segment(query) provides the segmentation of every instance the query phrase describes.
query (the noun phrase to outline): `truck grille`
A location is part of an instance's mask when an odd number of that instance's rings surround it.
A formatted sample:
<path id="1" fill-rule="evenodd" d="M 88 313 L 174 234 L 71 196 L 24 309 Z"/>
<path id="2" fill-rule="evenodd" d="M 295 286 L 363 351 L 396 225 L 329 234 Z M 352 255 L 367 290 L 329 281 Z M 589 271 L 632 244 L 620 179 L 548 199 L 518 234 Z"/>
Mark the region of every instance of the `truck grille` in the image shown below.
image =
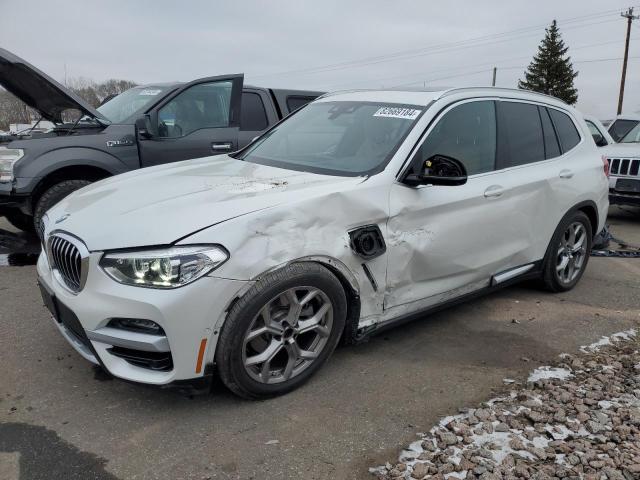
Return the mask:
<path id="1" fill-rule="evenodd" d="M 617 176 L 628 176 L 635 177 L 639 176 L 640 164 L 640 159 L 618 158 L 607 158 L 610 166 L 610 174 Z"/>
<path id="2" fill-rule="evenodd" d="M 49 260 L 52 267 L 57 270 L 65 285 L 74 292 L 80 292 L 82 284 L 82 269 L 83 267 L 82 256 L 79 249 L 68 237 L 54 234 L 49 239 Z"/>

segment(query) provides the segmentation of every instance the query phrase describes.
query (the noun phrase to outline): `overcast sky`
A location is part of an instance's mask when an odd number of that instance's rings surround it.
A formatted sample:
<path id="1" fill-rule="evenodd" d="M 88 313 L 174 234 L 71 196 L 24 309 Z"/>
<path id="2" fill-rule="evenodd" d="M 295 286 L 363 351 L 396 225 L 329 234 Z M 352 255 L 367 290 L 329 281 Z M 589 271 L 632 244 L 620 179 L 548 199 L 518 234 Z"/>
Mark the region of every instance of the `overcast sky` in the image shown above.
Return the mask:
<path id="1" fill-rule="evenodd" d="M 490 85 L 493 65 L 498 66 L 497 86 L 515 87 L 544 34 L 544 27 L 556 18 L 575 64 L 579 94 L 578 107 L 605 120 L 615 115 L 623 54 L 626 21 L 620 17 L 620 11 L 633 4 L 633 0 L 535 0 L 432 1 L 422 0 L 354 0 L 211 1 L 122 0 L 98 1 L 82 0 L 17 2 L 13 0 L 0 0 L 0 45 L 16 53 L 62 82 L 67 77 L 88 77 L 98 81 L 113 78 L 129 79 L 141 83 L 192 79 L 228 73 L 244 72 L 247 84 L 326 90 L 399 86 L 453 86 Z M 640 111 L 640 21 L 635 22 L 632 33 L 624 112 Z"/>

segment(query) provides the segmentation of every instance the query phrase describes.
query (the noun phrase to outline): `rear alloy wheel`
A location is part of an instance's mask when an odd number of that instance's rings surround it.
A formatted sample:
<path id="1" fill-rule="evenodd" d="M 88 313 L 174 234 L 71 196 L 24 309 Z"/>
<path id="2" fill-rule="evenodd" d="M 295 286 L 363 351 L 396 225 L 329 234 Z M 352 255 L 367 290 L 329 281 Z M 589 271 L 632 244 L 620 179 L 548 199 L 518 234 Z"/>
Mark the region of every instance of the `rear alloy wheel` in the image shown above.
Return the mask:
<path id="1" fill-rule="evenodd" d="M 557 250 L 556 263 L 556 270 L 559 281 L 564 284 L 569 284 L 581 273 L 586 257 L 587 235 L 586 230 L 583 224 L 579 222 L 573 222 L 566 230 L 562 236 Z"/>
<path id="2" fill-rule="evenodd" d="M 216 361 L 220 377 L 227 387 L 235 393 L 246 398 L 264 398 L 283 394 L 298 387 L 317 371 L 333 352 L 343 332 L 346 318 L 346 298 L 341 283 L 332 273 L 320 264 L 308 262 L 289 265 L 280 270 L 267 274 L 260 280 L 232 307 L 221 332 L 216 353 Z"/>
<path id="3" fill-rule="evenodd" d="M 543 281 L 546 288 L 555 292 L 567 291 L 573 288 L 580 279 L 586 269 L 592 244 L 592 231 L 591 224 L 587 216 L 583 212 L 579 211 L 564 219 L 556 231 L 550 245 L 545 260 Z"/>

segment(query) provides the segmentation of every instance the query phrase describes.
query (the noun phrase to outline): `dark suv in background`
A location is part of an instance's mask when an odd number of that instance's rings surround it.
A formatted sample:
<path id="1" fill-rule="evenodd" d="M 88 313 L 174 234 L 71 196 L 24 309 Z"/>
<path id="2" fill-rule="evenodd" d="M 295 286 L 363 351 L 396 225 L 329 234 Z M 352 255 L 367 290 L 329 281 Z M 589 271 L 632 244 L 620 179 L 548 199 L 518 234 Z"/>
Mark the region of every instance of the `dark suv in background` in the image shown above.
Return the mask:
<path id="1" fill-rule="evenodd" d="M 154 84 L 135 87 L 111 99 L 96 109 L 44 73 L 10 52 L 0 49 L 0 85 L 37 111 L 43 119 L 53 122 L 56 126 L 51 131 L 4 137 L 0 141 L 0 212 L 16 227 L 27 231 L 36 229 L 44 213 L 68 194 L 96 180 L 132 170 L 165 163 L 231 152 L 247 145 L 254 138 L 293 111 L 316 98 L 321 92 L 263 88 L 243 85 L 243 74 L 237 74 L 203 78 L 187 83 Z M 70 114 L 76 121 L 68 121 Z"/>

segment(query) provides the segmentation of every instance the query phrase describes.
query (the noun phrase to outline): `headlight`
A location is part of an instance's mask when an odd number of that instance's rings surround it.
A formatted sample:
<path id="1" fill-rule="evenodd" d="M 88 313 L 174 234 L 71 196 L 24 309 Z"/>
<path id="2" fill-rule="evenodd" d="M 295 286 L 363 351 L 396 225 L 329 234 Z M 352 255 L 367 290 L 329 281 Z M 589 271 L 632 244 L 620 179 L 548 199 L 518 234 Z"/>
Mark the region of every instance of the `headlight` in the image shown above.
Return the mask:
<path id="1" fill-rule="evenodd" d="M 13 166 L 18 160 L 24 156 L 24 149 L 11 149 L 4 147 L 0 147 L 0 182 L 9 182 L 13 181 L 14 177 L 13 172 Z"/>
<path id="2" fill-rule="evenodd" d="M 115 280 L 122 284 L 165 289 L 176 288 L 192 282 L 205 275 L 221 265 L 229 258 L 227 251 L 220 246 L 206 245 L 178 247 L 166 249 L 109 253 L 102 257 L 100 264 L 104 271 Z"/>

